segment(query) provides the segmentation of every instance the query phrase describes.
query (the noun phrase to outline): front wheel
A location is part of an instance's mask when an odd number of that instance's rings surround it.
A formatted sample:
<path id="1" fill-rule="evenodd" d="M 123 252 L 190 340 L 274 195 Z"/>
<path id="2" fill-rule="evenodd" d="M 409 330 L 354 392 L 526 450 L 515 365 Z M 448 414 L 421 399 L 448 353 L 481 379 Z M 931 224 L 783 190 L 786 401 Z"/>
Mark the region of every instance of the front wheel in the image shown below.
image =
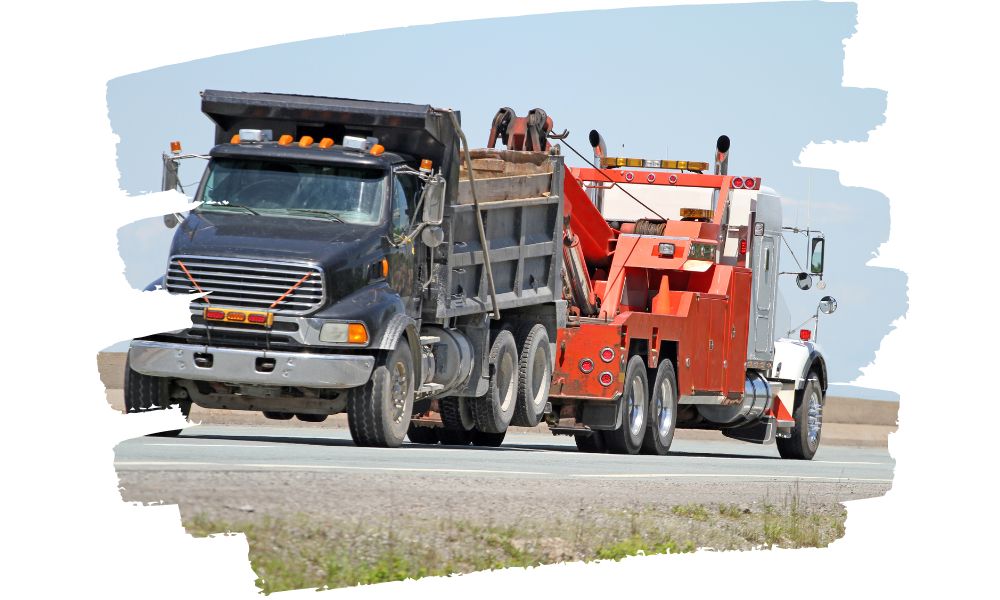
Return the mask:
<path id="1" fill-rule="evenodd" d="M 795 424 L 789 438 L 778 438 L 776 442 L 780 456 L 786 459 L 811 460 L 818 449 L 821 435 L 823 406 L 824 402 L 823 391 L 815 374 L 811 374 L 803 390 L 797 391 L 795 395 L 795 403 L 793 411 L 793 417 Z"/>
<path id="2" fill-rule="evenodd" d="M 406 434 L 411 420 L 414 391 L 413 364 L 411 351 L 405 338 L 400 338 L 395 349 L 380 356 L 369 380 L 365 385 L 348 390 L 348 423 L 352 439 L 359 446 L 400 447 Z"/>
<path id="3" fill-rule="evenodd" d="M 621 425 L 615 430 L 602 432 L 610 452 L 621 454 L 635 454 L 639 452 L 645 432 L 649 396 L 648 391 L 647 370 L 643 357 L 636 355 L 631 358 L 627 364 L 623 394 L 619 401 L 621 414 Z"/>

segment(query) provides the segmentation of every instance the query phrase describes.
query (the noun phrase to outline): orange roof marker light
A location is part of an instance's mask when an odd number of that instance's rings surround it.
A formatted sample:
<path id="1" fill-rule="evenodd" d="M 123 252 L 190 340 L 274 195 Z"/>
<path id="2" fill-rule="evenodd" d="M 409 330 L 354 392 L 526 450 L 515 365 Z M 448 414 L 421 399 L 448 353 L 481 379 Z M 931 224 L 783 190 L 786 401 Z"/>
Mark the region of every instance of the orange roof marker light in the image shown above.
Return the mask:
<path id="1" fill-rule="evenodd" d="M 314 140 L 311 136 L 303 136 L 298 143 L 299 147 L 306 148 L 310 147 L 313 144 Z"/>
<path id="2" fill-rule="evenodd" d="M 236 145 L 240 144 L 241 139 L 239 134 L 234 134 L 231 138 L 230 143 Z"/>
<path id="3" fill-rule="evenodd" d="M 380 144 L 374 144 L 370 150 L 370 154 L 374 156 L 378 156 L 382 154 L 386 149 Z"/>
<path id="4" fill-rule="evenodd" d="M 180 141 L 170 141 L 170 149 L 173 154 L 179 154 L 182 149 Z"/>
<path id="5" fill-rule="evenodd" d="M 326 149 L 332 147 L 334 144 L 333 138 L 325 137 L 318 144 L 321 149 Z"/>
<path id="6" fill-rule="evenodd" d="M 278 141 L 278 144 L 284 146 L 291 144 L 293 140 L 292 136 L 288 134 L 281 135 Z"/>
<path id="7" fill-rule="evenodd" d="M 429 159 L 423 159 L 420 164 L 419 170 L 424 173 L 429 174 L 432 172 L 433 162 Z"/>

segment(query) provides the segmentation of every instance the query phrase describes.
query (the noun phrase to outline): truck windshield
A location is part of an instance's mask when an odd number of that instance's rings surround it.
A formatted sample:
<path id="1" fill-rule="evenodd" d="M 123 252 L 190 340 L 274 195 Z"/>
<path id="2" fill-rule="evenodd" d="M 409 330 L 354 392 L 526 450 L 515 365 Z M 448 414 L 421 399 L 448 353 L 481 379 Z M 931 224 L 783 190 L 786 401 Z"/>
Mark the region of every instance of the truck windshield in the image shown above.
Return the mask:
<path id="1" fill-rule="evenodd" d="M 325 215 L 331 219 L 355 224 L 374 225 L 380 223 L 385 200 L 387 171 L 349 166 L 321 165 L 255 160 L 219 158 L 210 162 L 204 184 L 195 200 L 203 202 L 198 210 L 223 211 L 233 209 L 256 214 L 321 218 Z"/>

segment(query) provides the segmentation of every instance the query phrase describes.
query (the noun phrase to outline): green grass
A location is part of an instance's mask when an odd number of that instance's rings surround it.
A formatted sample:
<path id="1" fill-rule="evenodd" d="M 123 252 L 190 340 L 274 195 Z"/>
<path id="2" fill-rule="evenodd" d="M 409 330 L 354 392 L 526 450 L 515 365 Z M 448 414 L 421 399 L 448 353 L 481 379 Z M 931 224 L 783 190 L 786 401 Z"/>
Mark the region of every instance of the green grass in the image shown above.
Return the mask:
<path id="1" fill-rule="evenodd" d="M 778 505 L 753 506 L 691 504 L 606 510 L 599 514 L 583 514 L 572 520 L 548 519 L 543 513 L 536 522 L 499 526 L 418 515 L 396 518 L 388 522 L 366 523 L 303 515 L 282 518 L 248 517 L 240 521 L 227 521 L 198 516 L 184 523 L 190 533 L 200 536 L 228 532 L 245 532 L 249 543 L 251 564 L 258 576 L 257 584 L 265 593 L 300 588 L 331 588 L 509 567 L 523 567 L 567 561 L 619 560 L 628 556 L 693 552 L 697 547 L 724 550 L 778 546 L 789 548 L 824 546 L 843 536 L 846 513 L 839 505 L 807 508 L 794 499 Z"/>

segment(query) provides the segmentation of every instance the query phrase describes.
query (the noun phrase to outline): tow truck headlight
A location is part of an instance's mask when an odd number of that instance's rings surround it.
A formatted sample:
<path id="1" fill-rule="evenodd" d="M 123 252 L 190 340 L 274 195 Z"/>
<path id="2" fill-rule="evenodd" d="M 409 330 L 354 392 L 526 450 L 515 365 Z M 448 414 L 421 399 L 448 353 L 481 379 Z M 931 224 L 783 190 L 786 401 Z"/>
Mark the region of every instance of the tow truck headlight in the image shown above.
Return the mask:
<path id="1" fill-rule="evenodd" d="M 330 322 L 323 325 L 320 332 L 320 341 L 334 343 L 366 344 L 369 340 L 367 329 L 363 323 L 334 323 Z"/>

